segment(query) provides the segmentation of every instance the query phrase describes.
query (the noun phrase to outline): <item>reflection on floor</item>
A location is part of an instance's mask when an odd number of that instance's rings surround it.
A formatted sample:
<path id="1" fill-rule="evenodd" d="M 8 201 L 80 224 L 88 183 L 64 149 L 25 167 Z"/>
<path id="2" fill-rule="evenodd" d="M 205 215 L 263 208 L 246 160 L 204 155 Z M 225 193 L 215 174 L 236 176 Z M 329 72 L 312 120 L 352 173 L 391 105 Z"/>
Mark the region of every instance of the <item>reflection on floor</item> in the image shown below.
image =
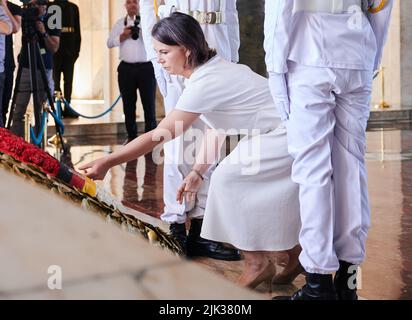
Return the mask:
<path id="1" fill-rule="evenodd" d="M 389 130 L 373 129 L 368 135 L 367 163 L 369 174 L 369 186 L 372 216 L 372 225 L 367 244 L 367 259 L 361 269 L 360 289 L 360 295 L 367 299 L 412 299 L 412 130 Z M 162 190 L 163 171 L 157 154 L 156 164 L 150 154 L 132 163 L 113 168 L 102 183 L 118 198 L 123 200 L 126 205 L 152 216 L 159 217 L 163 210 Z M 81 164 L 90 161 L 121 148 L 121 142 L 125 139 L 111 136 L 99 136 L 97 137 L 77 138 L 69 139 L 73 164 L 77 167 Z M 224 262 L 207 259 L 198 259 L 199 263 L 231 280 L 236 281 L 242 266 L 242 262 Z M 305 282 L 301 275 L 291 286 L 273 287 L 272 295 L 290 293 Z M 278 271 L 282 270 L 285 257 L 280 255 L 275 258 L 279 266 Z M 257 289 L 270 295 L 269 288 L 262 287 Z"/>

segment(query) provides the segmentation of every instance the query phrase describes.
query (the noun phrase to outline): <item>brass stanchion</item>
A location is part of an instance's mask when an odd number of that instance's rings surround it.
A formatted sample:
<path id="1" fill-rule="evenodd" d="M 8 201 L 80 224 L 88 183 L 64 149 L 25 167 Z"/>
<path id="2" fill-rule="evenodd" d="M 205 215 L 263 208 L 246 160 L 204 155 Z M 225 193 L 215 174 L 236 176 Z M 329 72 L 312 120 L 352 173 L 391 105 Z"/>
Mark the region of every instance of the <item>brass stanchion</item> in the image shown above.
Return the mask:
<path id="1" fill-rule="evenodd" d="M 47 116 L 44 124 L 45 128 L 44 126 L 43 143 L 43 149 L 46 150 L 48 143 L 47 134 L 48 136 L 48 119 Z M 47 115 L 49 111 L 49 109 L 46 103 L 44 104 L 43 105 L 43 113 L 44 111 Z"/>
<path id="2" fill-rule="evenodd" d="M 25 131 L 24 134 L 25 134 L 24 137 L 25 141 L 29 143 L 31 142 L 31 136 L 30 132 L 31 124 L 31 115 L 30 113 L 26 113 L 24 116 L 25 125 L 24 126 Z"/>
<path id="3" fill-rule="evenodd" d="M 51 138 L 47 140 L 49 146 L 54 146 L 55 148 L 55 158 L 60 161 L 61 161 L 62 151 L 62 142 L 59 135 L 57 134 L 56 134 L 51 137 Z M 56 102 L 57 100 L 61 100 L 63 99 L 63 95 L 61 91 L 55 91 Z M 68 143 L 67 139 L 63 138 L 64 145 Z"/>
<path id="4" fill-rule="evenodd" d="M 381 86 L 382 96 L 381 101 L 379 104 L 375 105 L 375 109 L 386 109 L 392 107 L 387 103 L 385 101 L 385 75 L 384 71 L 385 69 L 384 67 L 380 67 L 381 79 Z"/>

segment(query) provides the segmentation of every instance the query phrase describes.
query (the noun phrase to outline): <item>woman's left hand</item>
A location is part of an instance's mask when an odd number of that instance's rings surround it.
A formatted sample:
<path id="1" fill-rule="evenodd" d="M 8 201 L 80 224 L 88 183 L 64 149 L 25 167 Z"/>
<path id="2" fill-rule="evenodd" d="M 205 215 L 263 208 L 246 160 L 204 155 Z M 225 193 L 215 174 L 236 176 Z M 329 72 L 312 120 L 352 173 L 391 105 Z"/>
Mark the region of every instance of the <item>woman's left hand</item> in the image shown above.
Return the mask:
<path id="1" fill-rule="evenodd" d="M 181 204 L 183 203 L 184 197 L 186 197 L 186 201 L 190 202 L 191 201 L 195 201 L 197 192 L 198 192 L 201 186 L 203 181 L 201 177 L 197 173 L 192 171 L 185 178 L 180 188 L 178 189 L 177 194 L 176 200 Z"/>

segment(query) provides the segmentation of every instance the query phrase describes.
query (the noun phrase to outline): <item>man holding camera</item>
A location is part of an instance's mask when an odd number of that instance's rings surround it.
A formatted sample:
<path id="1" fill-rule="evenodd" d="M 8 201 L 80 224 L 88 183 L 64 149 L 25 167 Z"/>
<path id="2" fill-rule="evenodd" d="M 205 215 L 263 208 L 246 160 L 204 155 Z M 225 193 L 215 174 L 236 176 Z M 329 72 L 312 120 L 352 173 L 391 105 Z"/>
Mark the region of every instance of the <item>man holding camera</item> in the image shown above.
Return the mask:
<path id="1" fill-rule="evenodd" d="M 0 127 L 4 127 L 2 115 L 2 100 L 4 85 L 5 74 L 4 63 L 6 46 L 5 45 L 5 36 L 11 34 L 12 30 L 12 25 L 10 20 L 3 6 L 3 2 L 0 2 Z"/>
<path id="2" fill-rule="evenodd" d="M 4 126 L 6 124 L 7 116 L 13 88 L 14 82 L 14 72 L 16 66 L 14 56 L 13 35 L 20 31 L 21 28 L 22 10 L 19 6 L 9 1 L 5 0 L 1 0 L 1 4 L 6 14 L 10 20 L 12 25 L 12 34 L 6 35 L 5 46 L 5 60 L 4 64 L 5 70 L 5 76 L 3 92 L 2 97 L 2 105 L 0 106 L 0 110 L 2 107 L 2 114 L 0 114 L 2 118 Z"/>
<path id="3" fill-rule="evenodd" d="M 145 131 L 148 132 L 156 128 L 157 124 L 156 119 L 155 103 L 156 89 L 156 82 L 152 63 L 148 61 L 141 33 L 140 24 L 139 6 L 137 0 L 126 0 L 125 7 L 127 11 L 127 16 L 118 20 L 113 29 L 107 42 L 108 48 L 120 47 L 120 57 L 121 62 L 118 68 L 118 82 L 123 101 L 123 105 L 128 138 L 125 143 L 125 145 L 137 137 L 136 113 L 137 93 L 137 88 L 139 90 L 144 110 L 145 124 Z"/>
<path id="4" fill-rule="evenodd" d="M 21 51 L 19 57 L 19 62 L 22 68 L 22 72 L 20 82 L 15 86 L 18 86 L 18 94 L 16 98 L 16 102 L 13 117 L 13 121 L 11 129 L 14 134 L 24 137 L 24 117 L 30 98 L 32 91 L 30 72 L 30 66 L 29 55 L 26 41 L 37 40 L 40 50 L 40 56 L 36 62 L 37 68 L 36 72 L 38 97 L 38 104 L 41 105 L 46 102 L 47 97 L 46 90 L 46 85 L 43 81 L 40 70 L 43 63 L 44 65 L 50 91 L 52 94 L 54 89 L 53 74 L 53 54 L 57 52 L 60 44 L 60 36 L 61 30 L 56 26 L 49 22 L 50 17 L 47 11 L 48 0 L 31 0 L 28 9 L 23 9 L 23 37 L 22 35 L 23 42 Z M 31 13 L 26 16 L 24 10 L 33 10 L 36 14 L 34 21 L 32 21 Z M 34 33 L 30 34 L 33 27 Z"/>

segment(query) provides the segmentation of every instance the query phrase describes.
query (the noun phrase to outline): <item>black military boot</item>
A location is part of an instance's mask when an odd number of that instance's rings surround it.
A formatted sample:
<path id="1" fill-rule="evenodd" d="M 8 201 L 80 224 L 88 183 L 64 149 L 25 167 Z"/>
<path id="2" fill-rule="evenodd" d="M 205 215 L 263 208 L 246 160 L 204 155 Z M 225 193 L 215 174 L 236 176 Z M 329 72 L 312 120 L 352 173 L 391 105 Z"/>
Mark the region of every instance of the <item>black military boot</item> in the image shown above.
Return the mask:
<path id="1" fill-rule="evenodd" d="M 337 300 L 337 296 L 334 287 L 332 275 L 325 275 L 319 274 L 307 273 L 306 278 L 306 285 L 292 296 L 290 297 L 276 297 L 272 300 Z"/>
<path id="2" fill-rule="evenodd" d="M 358 300 L 357 291 L 357 266 L 347 262 L 343 261 L 339 261 L 340 267 L 338 271 L 336 272 L 334 280 L 334 284 L 337 294 L 339 300 Z"/>
<path id="3" fill-rule="evenodd" d="M 185 224 L 182 224 L 174 223 L 170 225 L 170 234 L 177 240 L 180 245 L 182 249 L 183 254 L 186 254 L 187 241 L 187 237 L 186 228 Z"/>
<path id="4" fill-rule="evenodd" d="M 194 257 L 199 257 L 201 256 L 219 260 L 232 261 L 238 261 L 242 259 L 238 250 L 226 247 L 222 243 L 204 239 L 200 237 L 203 220 L 197 219 L 192 219 L 188 237 L 187 242 L 187 257 L 191 258 Z"/>

